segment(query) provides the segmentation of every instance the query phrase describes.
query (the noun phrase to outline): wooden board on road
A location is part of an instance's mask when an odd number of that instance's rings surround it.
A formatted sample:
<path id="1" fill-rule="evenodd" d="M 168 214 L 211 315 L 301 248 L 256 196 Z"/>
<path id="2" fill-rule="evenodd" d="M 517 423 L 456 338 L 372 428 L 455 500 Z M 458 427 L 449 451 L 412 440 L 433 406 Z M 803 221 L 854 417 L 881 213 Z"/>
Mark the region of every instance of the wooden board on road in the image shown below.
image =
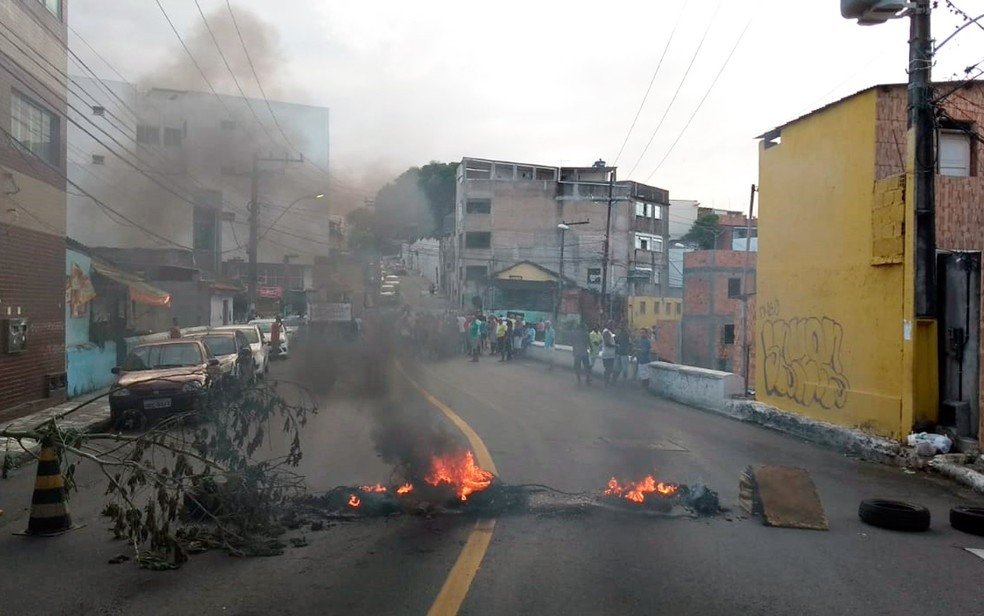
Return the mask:
<path id="1" fill-rule="evenodd" d="M 815 486 L 807 471 L 801 468 L 769 465 L 753 465 L 746 470 L 742 477 L 752 493 L 747 495 L 754 504 L 753 513 L 762 514 L 766 526 L 820 530 L 828 530 L 828 522 Z"/>

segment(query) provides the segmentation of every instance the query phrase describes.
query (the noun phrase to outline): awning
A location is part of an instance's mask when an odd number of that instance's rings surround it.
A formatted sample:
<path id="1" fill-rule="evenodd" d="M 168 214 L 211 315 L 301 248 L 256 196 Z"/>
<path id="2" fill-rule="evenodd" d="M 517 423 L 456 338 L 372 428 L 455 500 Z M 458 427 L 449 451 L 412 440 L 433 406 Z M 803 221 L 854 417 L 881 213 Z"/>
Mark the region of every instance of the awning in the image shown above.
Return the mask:
<path id="1" fill-rule="evenodd" d="M 211 291 L 221 292 L 238 293 L 245 291 L 245 288 L 240 284 L 235 282 L 217 281 L 209 282 L 209 287 Z"/>
<path id="2" fill-rule="evenodd" d="M 92 258 L 92 265 L 93 271 L 122 285 L 126 286 L 129 292 L 130 300 L 142 304 L 154 306 L 169 306 L 171 301 L 170 294 L 153 286 L 134 274 L 115 267 L 106 262 Z"/>

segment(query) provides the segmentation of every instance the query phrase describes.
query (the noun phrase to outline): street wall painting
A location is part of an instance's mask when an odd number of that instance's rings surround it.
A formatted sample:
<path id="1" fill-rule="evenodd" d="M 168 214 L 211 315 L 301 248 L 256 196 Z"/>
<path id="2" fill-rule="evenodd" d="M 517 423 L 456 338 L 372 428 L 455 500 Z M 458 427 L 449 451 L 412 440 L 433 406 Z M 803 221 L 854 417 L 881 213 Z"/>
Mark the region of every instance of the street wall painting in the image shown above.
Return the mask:
<path id="1" fill-rule="evenodd" d="M 769 395 L 790 399 L 805 407 L 816 405 L 827 410 L 844 408 L 850 384 L 842 365 L 841 350 L 844 336 L 841 324 L 829 317 L 794 317 L 786 319 L 769 319 L 764 322 L 761 331 L 761 349 L 765 388 Z"/>

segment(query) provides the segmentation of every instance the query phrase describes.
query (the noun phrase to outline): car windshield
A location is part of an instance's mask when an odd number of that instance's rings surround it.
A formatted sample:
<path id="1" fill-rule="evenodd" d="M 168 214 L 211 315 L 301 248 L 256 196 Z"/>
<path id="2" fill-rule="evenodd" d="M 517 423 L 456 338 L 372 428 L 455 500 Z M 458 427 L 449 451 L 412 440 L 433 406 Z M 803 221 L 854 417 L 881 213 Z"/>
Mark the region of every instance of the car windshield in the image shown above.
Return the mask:
<path id="1" fill-rule="evenodd" d="M 214 358 L 222 355 L 231 355 L 237 353 L 234 336 L 217 335 L 215 336 L 203 336 L 202 340 L 209 352 Z"/>
<path id="2" fill-rule="evenodd" d="M 272 329 L 272 322 L 268 321 L 263 322 L 255 322 L 254 324 L 259 328 L 262 333 L 267 334 L 271 333 Z"/>
<path id="3" fill-rule="evenodd" d="M 251 328 L 245 328 L 247 329 L 237 330 L 242 332 L 245 336 L 250 344 L 257 344 L 261 341 L 259 339 L 259 335 L 256 330 L 257 329 Z"/>
<path id="4" fill-rule="evenodd" d="M 203 363 L 203 358 L 200 347 L 196 344 L 188 343 L 176 344 L 148 345 L 135 348 L 127 357 L 121 367 L 125 371 L 135 371 L 197 366 Z"/>
<path id="5" fill-rule="evenodd" d="M 296 328 L 301 326 L 304 320 L 300 317 L 289 317 L 283 320 L 286 327 Z"/>

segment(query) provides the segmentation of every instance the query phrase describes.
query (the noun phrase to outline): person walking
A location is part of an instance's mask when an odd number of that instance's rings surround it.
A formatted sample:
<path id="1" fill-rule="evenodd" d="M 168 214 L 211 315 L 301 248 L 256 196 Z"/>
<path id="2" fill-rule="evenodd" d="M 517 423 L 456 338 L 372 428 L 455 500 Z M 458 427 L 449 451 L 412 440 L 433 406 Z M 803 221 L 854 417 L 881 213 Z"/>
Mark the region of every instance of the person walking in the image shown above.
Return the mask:
<path id="1" fill-rule="evenodd" d="M 536 334 L 536 330 L 535 326 L 531 323 L 527 323 L 524 337 L 523 346 L 523 350 L 524 354 L 528 352 L 528 350 L 532 345 L 535 339 Z"/>
<path id="2" fill-rule="evenodd" d="M 629 361 L 632 350 L 632 345 L 628 330 L 626 326 L 622 323 L 619 327 L 615 336 L 616 350 L 616 358 L 613 375 L 616 383 L 621 375 L 623 382 L 627 381 L 629 370 Z"/>
<path id="3" fill-rule="evenodd" d="M 638 377 L 644 389 L 648 389 L 649 377 L 650 373 L 649 369 L 649 365 L 652 360 L 652 354 L 653 342 L 650 332 L 648 328 L 642 328 L 640 334 L 636 349 L 636 353 L 638 372 Z"/>
<path id="4" fill-rule="evenodd" d="M 480 342 L 478 351 L 480 355 L 486 351 L 488 346 L 488 323 L 486 318 L 484 315 L 480 317 Z"/>
<path id="5" fill-rule="evenodd" d="M 481 319 L 477 314 L 472 320 L 469 326 L 469 345 L 472 363 L 476 363 L 479 361 L 480 349 L 481 323 Z"/>
<path id="6" fill-rule="evenodd" d="M 273 358 L 279 356 L 281 352 L 281 339 L 283 335 L 283 325 L 281 317 L 277 316 L 271 327 L 270 338 L 270 344 Z"/>
<path id="7" fill-rule="evenodd" d="M 590 354 L 589 359 L 590 367 L 593 368 L 599 356 L 602 346 L 602 335 L 597 324 L 593 324 L 589 333 L 590 345 Z"/>
<path id="8" fill-rule="evenodd" d="M 501 318 L 498 322 L 496 330 L 496 350 L 500 357 L 500 361 L 505 361 L 507 332 L 507 319 Z"/>
<path id="9" fill-rule="evenodd" d="M 591 384 L 592 370 L 589 358 L 591 343 L 590 336 L 585 326 L 582 322 L 576 328 L 573 333 L 573 337 L 571 341 L 573 353 L 574 367 L 578 385 L 582 383 L 582 371 L 584 374 L 587 386 Z"/>
<path id="10" fill-rule="evenodd" d="M 500 361 L 504 362 L 512 359 L 512 333 L 513 325 L 511 320 L 507 318 L 504 323 L 502 332 L 502 336 L 498 340 L 498 344 L 500 348 Z"/>
<path id="11" fill-rule="evenodd" d="M 555 338 L 556 334 L 551 322 L 549 320 L 545 322 L 544 335 L 544 347 L 547 352 L 548 362 L 548 370 L 552 371 L 554 367 Z"/>
<path id="12" fill-rule="evenodd" d="M 599 355 L 603 363 L 604 369 L 604 381 L 606 388 L 612 384 L 612 378 L 616 357 L 616 347 L 615 336 L 613 332 L 614 324 L 610 322 L 601 333 L 602 339 L 602 346 Z"/>

